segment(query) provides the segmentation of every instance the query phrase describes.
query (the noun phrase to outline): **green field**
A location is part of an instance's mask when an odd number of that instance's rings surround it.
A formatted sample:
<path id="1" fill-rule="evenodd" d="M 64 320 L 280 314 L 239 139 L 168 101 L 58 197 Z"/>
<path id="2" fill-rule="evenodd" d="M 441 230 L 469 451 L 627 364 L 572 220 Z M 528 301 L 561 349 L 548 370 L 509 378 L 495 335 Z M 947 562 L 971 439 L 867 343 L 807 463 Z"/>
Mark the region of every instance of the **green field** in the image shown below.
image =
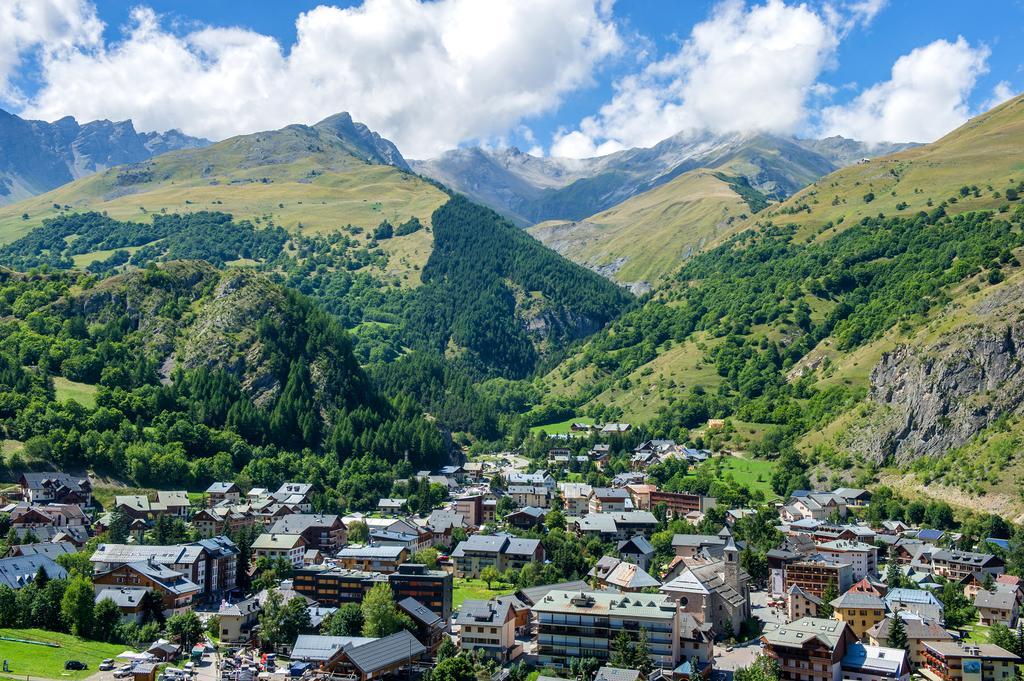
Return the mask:
<path id="1" fill-rule="evenodd" d="M 86 407 L 91 408 L 95 406 L 95 395 L 98 388 L 94 385 L 75 382 L 62 377 L 58 376 L 53 379 L 56 396 L 57 401 L 73 400 Z"/>
<path id="2" fill-rule="evenodd" d="M 489 600 L 494 597 L 511 594 L 515 590 L 512 585 L 497 581 L 492 583 L 492 589 L 488 589 L 486 584 L 483 580 L 477 579 L 455 578 L 454 582 L 453 599 L 453 607 L 457 609 L 465 600 Z"/>
<path id="3" fill-rule="evenodd" d="M 760 459 L 743 458 L 734 456 L 720 456 L 712 459 L 701 466 L 713 468 L 718 467 L 722 475 L 730 474 L 737 483 L 745 485 L 754 490 L 762 490 L 769 499 L 778 497 L 771 487 L 771 476 L 774 470 L 774 462 Z"/>
<path id="4" fill-rule="evenodd" d="M 0 629 L 0 637 L 56 643 L 59 647 L 52 647 L 27 643 L 0 640 L 0 657 L 8 662 L 10 676 L 17 677 L 35 676 L 51 679 L 83 679 L 96 673 L 99 663 L 106 658 L 112 658 L 126 650 L 126 646 L 84 640 L 73 636 L 36 629 Z M 68 673 L 63 669 L 66 660 L 77 660 L 88 664 L 88 670 Z"/>
<path id="5" fill-rule="evenodd" d="M 589 418 L 581 417 L 573 417 L 560 422 L 531 427 L 531 433 L 537 433 L 543 430 L 547 435 L 564 434 L 570 433 L 572 423 L 584 423 L 590 425 L 594 425 L 594 420 Z"/>

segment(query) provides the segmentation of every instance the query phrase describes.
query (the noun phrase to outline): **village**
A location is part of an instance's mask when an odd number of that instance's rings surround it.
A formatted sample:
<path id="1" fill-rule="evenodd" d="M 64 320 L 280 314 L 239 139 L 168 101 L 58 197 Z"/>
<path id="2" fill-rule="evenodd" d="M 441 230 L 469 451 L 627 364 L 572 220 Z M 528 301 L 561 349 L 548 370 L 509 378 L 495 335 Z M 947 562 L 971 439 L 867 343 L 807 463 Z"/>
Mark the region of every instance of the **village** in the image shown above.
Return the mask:
<path id="1" fill-rule="evenodd" d="M 148 681 L 195 677 L 219 681 L 277 678 L 424 678 L 469 681 L 475 678 L 595 681 L 716 680 L 739 678 L 769 660 L 786 681 L 884 680 L 995 681 L 1015 677 L 1023 635 L 1017 633 L 1024 583 L 1006 571 L 1010 537 L 987 537 L 967 549 L 958 531 L 895 517 L 872 521 L 873 494 L 865 489 L 797 490 L 785 497 L 734 508 L 707 494 L 662 489 L 651 478 L 661 467 L 681 468 L 688 475 L 731 455 L 651 440 L 624 451 L 604 442 L 578 451 L 568 437 L 539 456 L 502 452 L 415 474 L 441 500 L 431 509 L 401 497 L 380 497 L 376 508 L 342 514 L 315 510 L 316 481 L 286 481 L 274 490 L 218 481 L 204 490 L 163 490 L 144 495 L 115 495 L 111 505 L 98 509 L 91 479 L 58 472 L 24 472 L 0 509 L 8 526 L 0 582 L 0 619 L 7 628 L 26 620 L 17 610 L 19 592 L 56 580 L 88 580 L 97 622 L 116 607 L 118 625 L 157 635 L 92 669 L 89 661 L 67 658 L 81 674 Z M 5 673 L 28 676 L 4 659 Z"/>

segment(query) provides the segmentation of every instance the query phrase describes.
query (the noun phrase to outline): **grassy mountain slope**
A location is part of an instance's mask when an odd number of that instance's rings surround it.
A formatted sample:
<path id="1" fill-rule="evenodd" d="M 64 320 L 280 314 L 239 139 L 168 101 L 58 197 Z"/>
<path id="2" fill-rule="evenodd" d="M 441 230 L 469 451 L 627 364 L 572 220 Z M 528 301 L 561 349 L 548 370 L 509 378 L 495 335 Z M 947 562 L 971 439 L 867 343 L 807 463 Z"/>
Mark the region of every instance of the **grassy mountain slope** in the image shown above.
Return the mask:
<path id="1" fill-rule="evenodd" d="M 673 272 L 688 258 L 709 246 L 741 224 L 751 209 L 729 184 L 712 171 L 703 169 L 685 173 L 669 182 L 579 222 L 547 221 L 531 227 L 529 232 L 554 250 L 621 283 L 643 282 L 656 283 L 664 276 Z"/>
<path id="2" fill-rule="evenodd" d="M 801 238 L 823 231 L 824 237 L 867 216 L 886 215 L 912 215 L 920 211 L 929 211 L 946 201 L 948 214 L 977 210 L 998 210 L 1009 203 L 1005 191 L 1024 180 L 1024 96 L 1019 96 L 979 116 L 933 143 L 855 164 L 822 178 L 759 217 L 777 224 L 798 224 L 802 230 L 797 235 Z"/>
<path id="3" fill-rule="evenodd" d="M 45 219 L 66 211 L 100 211 L 120 220 L 148 220 L 152 214 L 192 212 L 202 210 L 221 211 L 262 224 L 272 224 L 305 234 L 330 232 L 351 225 L 371 231 L 385 219 L 396 225 L 416 216 L 427 226 L 434 210 L 448 200 L 445 192 L 400 169 L 406 164 L 391 144 L 374 136 L 342 114 L 312 126 L 296 125 L 277 130 L 236 137 L 202 149 L 168 153 L 140 163 L 116 167 L 35 197 L 0 209 L 0 242 L 10 242 L 24 235 Z M 422 231 L 381 245 L 393 254 L 390 273 L 399 276 L 424 266 L 431 250 L 430 230 Z"/>
<path id="4" fill-rule="evenodd" d="M 801 196 L 754 217 L 752 228 L 687 261 L 676 277 L 642 307 L 626 314 L 542 380 L 548 395 L 530 418 L 593 416 L 652 422 L 651 432 L 691 435 L 711 417 L 728 418 L 753 448 L 766 453 L 795 445 L 829 477 L 855 482 L 857 473 L 889 465 L 921 469 L 923 478 L 952 480 L 950 471 L 963 464 L 939 462 L 978 454 L 981 440 L 1003 443 L 979 460 L 992 461 L 1023 433 L 1018 415 L 1024 412 L 1024 377 L 1019 377 L 1020 290 L 1024 216 L 1016 185 L 1024 178 L 1024 100 L 1019 98 L 976 119 L 932 145 L 841 170 L 816 183 L 842 196 L 855 196 L 866 188 L 863 174 L 902 164 L 903 171 L 889 176 L 903 190 L 910 176 L 922 195 L 934 194 L 933 205 L 889 217 L 878 217 L 879 192 L 864 217 L 821 232 L 812 222 L 841 207 L 815 205 L 810 212 L 783 211 Z"/>

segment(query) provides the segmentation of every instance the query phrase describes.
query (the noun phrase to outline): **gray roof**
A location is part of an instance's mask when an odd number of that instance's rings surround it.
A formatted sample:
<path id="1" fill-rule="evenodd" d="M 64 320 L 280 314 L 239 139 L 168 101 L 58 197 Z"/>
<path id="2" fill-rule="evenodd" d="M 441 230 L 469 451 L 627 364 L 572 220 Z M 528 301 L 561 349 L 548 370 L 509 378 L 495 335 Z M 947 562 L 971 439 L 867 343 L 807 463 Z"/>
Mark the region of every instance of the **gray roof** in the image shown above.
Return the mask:
<path id="1" fill-rule="evenodd" d="M 1014 591 L 999 591 L 991 592 L 983 589 L 977 593 L 974 603 L 975 607 L 980 608 L 992 608 L 1010 610 L 1014 604 L 1016 596 Z"/>
<path id="2" fill-rule="evenodd" d="M 891 610 L 893 602 L 905 603 L 924 604 L 942 606 L 941 602 L 929 591 L 918 589 L 897 588 L 891 590 L 885 595 L 885 601 Z"/>
<path id="3" fill-rule="evenodd" d="M 231 482 L 214 482 L 207 488 L 206 493 L 213 494 L 225 494 L 234 491 L 240 491 L 237 485 Z"/>
<path id="4" fill-rule="evenodd" d="M 273 534 L 300 534 L 311 528 L 342 526 L 339 516 L 335 514 L 291 514 L 278 519 L 268 531 Z"/>
<path id="5" fill-rule="evenodd" d="M 521 589 L 516 593 L 525 602 L 529 605 L 534 604 L 538 602 L 551 591 L 584 591 L 590 588 L 586 581 L 579 580 L 565 582 L 538 586 Z"/>
<path id="6" fill-rule="evenodd" d="M 407 597 L 397 602 L 398 607 L 399 607 L 412 617 L 414 621 L 427 626 L 432 626 L 444 623 L 442 618 L 419 601 L 411 597 Z"/>
<path id="7" fill-rule="evenodd" d="M 95 602 L 98 603 L 103 600 L 110 599 L 121 608 L 133 608 L 139 605 L 143 596 L 149 590 L 141 587 L 112 587 L 103 589 L 95 596 Z"/>
<path id="8" fill-rule="evenodd" d="M 39 555 L 44 555 L 49 557 L 55 559 L 60 555 L 77 553 L 78 549 L 75 545 L 69 542 L 40 542 L 32 544 L 12 545 L 9 550 L 22 556 Z"/>
<path id="9" fill-rule="evenodd" d="M 463 557 L 466 551 L 512 555 L 533 555 L 540 544 L 540 539 L 526 539 L 500 535 L 492 535 L 474 534 L 458 545 L 451 555 L 455 557 Z"/>
<path id="10" fill-rule="evenodd" d="M 907 652 L 901 649 L 885 648 L 857 643 L 852 643 L 848 648 L 841 662 L 842 669 L 869 673 L 879 673 L 892 678 L 898 677 L 900 672 L 905 665 Z"/>
<path id="11" fill-rule="evenodd" d="M 726 541 L 723 537 L 716 535 L 674 534 L 672 540 L 672 547 L 692 547 L 697 548 L 714 545 L 725 545 Z"/>
<path id="12" fill-rule="evenodd" d="M 44 569 L 50 579 L 66 579 L 68 575 L 67 571 L 47 555 L 20 556 L 0 559 L 0 584 L 5 584 L 13 589 L 17 590 L 33 581 L 40 568 Z"/>
<path id="13" fill-rule="evenodd" d="M 309 635 L 300 635 L 296 640 L 290 656 L 291 660 L 316 661 L 322 662 L 328 660 L 332 657 L 342 648 L 348 646 L 359 646 L 378 639 L 362 637 Z"/>
<path id="14" fill-rule="evenodd" d="M 654 553 L 654 548 L 646 538 L 641 535 L 637 535 L 629 539 L 619 542 L 617 546 L 617 550 L 620 554 L 627 548 L 634 548 L 640 555 L 649 555 Z"/>
<path id="15" fill-rule="evenodd" d="M 837 608 L 860 608 L 885 610 L 885 603 L 880 597 L 867 593 L 849 591 L 830 602 L 830 605 Z"/>
<path id="16" fill-rule="evenodd" d="M 788 624 L 766 624 L 763 634 L 764 638 L 771 644 L 786 647 L 800 647 L 813 638 L 817 638 L 833 650 L 840 640 L 847 625 L 839 620 L 805 617 Z"/>
<path id="17" fill-rule="evenodd" d="M 166 564 L 190 564 L 199 560 L 204 549 L 198 544 L 184 545 L 158 546 L 129 544 L 109 544 L 100 544 L 90 559 L 93 563 L 124 564 L 145 561 L 151 558 L 158 562 Z"/>
<path id="18" fill-rule="evenodd" d="M 338 551 L 336 555 L 339 558 L 352 558 L 356 559 L 369 558 L 374 558 L 398 560 L 406 549 L 404 546 L 396 545 L 380 545 L 378 546 L 348 546 Z"/>
<path id="19" fill-rule="evenodd" d="M 371 641 L 362 645 L 353 647 L 345 651 L 350 662 L 360 670 L 364 675 L 368 675 L 407 659 L 417 658 L 426 652 L 426 648 L 409 632 L 404 629 L 389 636 Z"/>
<path id="20" fill-rule="evenodd" d="M 599 669 L 597 673 L 594 681 L 637 681 L 640 677 L 640 671 L 635 669 L 625 669 L 608 666 L 604 666 Z"/>
<path id="21" fill-rule="evenodd" d="M 483 624 L 500 625 L 507 620 L 511 604 L 507 601 L 466 600 L 462 604 L 453 619 L 454 623 L 461 625 L 479 625 Z"/>

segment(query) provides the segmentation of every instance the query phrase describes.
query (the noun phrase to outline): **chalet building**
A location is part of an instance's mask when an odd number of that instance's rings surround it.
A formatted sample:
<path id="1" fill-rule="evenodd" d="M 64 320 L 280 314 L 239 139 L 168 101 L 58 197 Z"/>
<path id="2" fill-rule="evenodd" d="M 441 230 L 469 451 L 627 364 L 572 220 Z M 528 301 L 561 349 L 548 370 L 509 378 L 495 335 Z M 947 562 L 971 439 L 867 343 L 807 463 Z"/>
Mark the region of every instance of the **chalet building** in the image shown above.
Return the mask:
<path id="1" fill-rule="evenodd" d="M 658 523 L 657 519 L 652 513 L 645 511 L 630 511 L 611 513 L 592 513 L 581 518 L 569 518 L 568 523 L 572 530 L 581 536 L 589 538 L 594 537 L 607 542 L 617 542 L 639 535 L 647 537 L 657 529 Z"/>
<path id="2" fill-rule="evenodd" d="M 624 593 L 634 593 L 643 591 L 647 589 L 655 589 L 661 586 L 660 582 L 638 566 L 612 556 L 603 556 L 588 573 L 598 586 L 615 589 Z"/>
<path id="3" fill-rule="evenodd" d="M 633 510 L 631 497 L 626 489 L 622 489 L 599 487 L 595 487 L 592 491 L 588 504 L 588 512 L 592 514 L 603 513 L 625 512 Z"/>
<path id="4" fill-rule="evenodd" d="M 52 558 L 45 555 L 30 555 L 28 556 L 19 556 L 0 559 L 0 584 L 4 584 L 12 589 L 18 590 L 32 582 L 42 569 L 50 579 L 66 579 L 68 575 L 67 571 Z"/>
<path id="5" fill-rule="evenodd" d="M 793 584 L 790 588 L 786 595 L 787 610 L 787 614 L 789 621 L 795 621 L 804 617 L 818 617 L 819 612 L 822 602 L 821 598 L 807 592 L 797 585 Z"/>
<path id="6" fill-rule="evenodd" d="M 340 516 L 333 514 L 317 514 L 300 513 L 288 515 L 277 520 L 269 529 L 269 533 L 301 535 L 306 544 L 306 548 L 318 550 L 328 554 L 332 554 L 345 544 L 347 534 L 346 529 Z"/>
<path id="7" fill-rule="evenodd" d="M 1019 613 L 1019 606 L 1017 595 L 1015 591 L 997 589 L 993 591 L 982 590 L 977 593 L 974 600 L 974 606 L 978 611 L 980 624 L 984 626 L 991 626 L 998 623 L 1006 626 L 1012 629 L 1016 627 Z"/>
<path id="8" fill-rule="evenodd" d="M 551 492 L 547 487 L 541 486 L 519 485 L 513 485 L 508 487 L 507 494 L 518 508 L 530 507 L 541 508 L 548 508 L 550 504 Z"/>
<path id="9" fill-rule="evenodd" d="M 309 483 L 286 482 L 280 486 L 278 490 L 269 495 L 277 503 L 288 506 L 297 508 L 298 512 L 305 513 L 310 513 L 312 510 L 312 503 L 313 485 Z"/>
<path id="10" fill-rule="evenodd" d="M 182 575 L 198 588 L 189 596 L 201 596 L 206 587 L 207 579 L 207 561 L 206 550 L 201 544 L 189 544 L 165 546 L 108 543 L 99 545 L 90 558 L 95 572 L 109 572 L 123 565 L 149 563 L 162 566 Z"/>
<path id="11" fill-rule="evenodd" d="M 974 573 L 990 574 L 994 576 L 1005 573 L 1005 563 L 1003 559 L 993 554 L 954 550 L 940 550 L 933 553 L 931 557 L 931 568 L 935 573 L 953 581 L 958 581 Z"/>
<path id="12" fill-rule="evenodd" d="M 32 504 L 41 503 L 60 503 L 73 504 L 84 507 L 92 505 L 92 485 L 87 477 L 72 476 L 61 472 L 30 472 L 21 474 L 19 481 L 22 499 Z"/>
<path id="13" fill-rule="evenodd" d="M 781 681 L 839 681 L 843 678 L 842 661 L 849 646 L 856 642 L 855 637 L 846 624 L 837 620 L 806 617 L 787 624 L 766 624 L 761 640 L 764 654 L 778 661 Z"/>
<path id="14" fill-rule="evenodd" d="M 919 589 L 896 588 L 889 591 L 884 598 L 887 607 L 890 612 L 906 611 L 924 619 L 941 623 L 944 622 L 944 606 L 930 591 Z"/>
<path id="15" fill-rule="evenodd" d="M 531 486 L 542 486 L 548 488 L 553 494 L 556 488 L 556 481 L 546 470 L 539 470 L 533 473 L 510 472 L 507 476 L 507 482 L 508 486 L 522 485 Z"/>
<path id="16" fill-rule="evenodd" d="M 910 655 L 910 665 L 912 670 L 918 670 L 924 663 L 924 644 L 929 642 L 954 641 L 954 636 L 936 621 L 922 619 L 915 616 L 902 616 L 902 620 L 907 638 L 907 645 Z M 872 645 L 889 646 L 889 638 L 894 617 L 890 616 L 884 619 L 873 627 L 867 633 L 867 639 Z"/>
<path id="17" fill-rule="evenodd" d="M 653 547 L 647 539 L 643 535 L 638 535 L 628 539 L 620 541 L 617 545 L 616 549 L 619 557 L 626 561 L 630 562 L 637 565 L 644 570 L 648 570 L 654 557 L 655 551 Z"/>
<path id="18" fill-rule="evenodd" d="M 783 507 L 781 514 L 783 519 L 790 522 L 802 519 L 811 519 L 824 521 L 834 514 L 842 518 L 846 517 L 847 512 L 845 499 L 831 493 L 813 492 L 804 493 L 795 493 Z"/>
<path id="19" fill-rule="evenodd" d="M 505 522 L 512 527 L 525 530 L 539 526 L 543 524 L 547 515 L 546 509 L 528 506 L 511 513 L 505 516 Z"/>
<path id="20" fill-rule="evenodd" d="M 183 491 L 158 491 L 156 501 L 150 500 L 146 495 L 119 495 L 115 497 L 115 507 L 133 519 L 145 520 L 150 521 L 162 516 L 170 516 L 186 520 L 189 516 L 190 504 L 187 493 Z"/>
<path id="21" fill-rule="evenodd" d="M 121 622 L 141 623 L 146 613 L 143 600 L 145 595 L 151 589 L 141 586 L 108 587 L 97 591 L 95 598 L 97 604 L 104 600 L 110 600 L 116 604 L 121 614 Z"/>
<path id="22" fill-rule="evenodd" d="M 411 597 L 406 597 L 397 601 L 396 605 L 411 618 L 416 628 L 414 634 L 419 642 L 424 645 L 430 654 L 434 654 L 444 639 L 447 622 L 438 614 L 416 599 Z"/>
<path id="23" fill-rule="evenodd" d="M 236 484 L 232 482 L 214 482 L 205 491 L 208 506 L 216 506 L 220 504 L 237 504 L 241 499 L 241 488 Z"/>
<path id="24" fill-rule="evenodd" d="M 568 483 L 560 482 L 558 485 L 558 490 L 562 498 L 564 513 L 569 516 L 579 516 L 586 515 L 589 511 L 589 504 L 590 498 L 593 492 L 593 488 L 589 485 L 584 483 Z"/>
<path id="25" fill-rule="evenodd" d="M 97 594 L 108 588 L 135 587 L 153 591 L 160 595 L 165 616 L 181 613 L 191 609 L 194 601 L 201 592 L 201 587 L 181 573 L 154 560 L 150 559 L 121 565 L 94 575 L 93 580 Z"/>
<path id="26" fill-rule="evenodd" d="M 211 537 L 227 533 L 233 535 L 242 530 L 256 525 L 257 517 L 253 514 L 235 510 L 230 506 L 217 506 L 202 509 L 195 514 L 190 521 L 201 537 Z"/>
<path id="27" fill-rule="evenodd" d="M 217 612 L 217 619 L 220 629 L 218 638 L 222 645 L 243 646 L 248 644 L 253 638 L 253 630 L 257 623 L 261 609 L 257 598 L 251 597 L 235 603 L 222 602 Z"/>
<path id="28" fill-rule="evenodd" d="M 496 567 L 499 572 L 503 573 L 509 569 L 519 570 L 529 562 L 542 563 L 544 559 L 544 550 L 539 539 L 526 539 L 497 535 L 497 536 L 474 534 L 458 545 L 451 555 L 456 577 L 479 577 L 481 570 L 488 565 Z"/>
<path id="29" fill-rule="evenodd" d="M 300 635 L 290 655 L 291 660 L 313 661 L 332 677 L 347 678 L 357 681 L 411 675 L 410 665 L 417 664 L 427 651 L 425 646 L 405 629 L 394 634 L 381 638 L 313 636 Z M 325 645 L 324 642 L 334 639 L 333 643 Z"/>

